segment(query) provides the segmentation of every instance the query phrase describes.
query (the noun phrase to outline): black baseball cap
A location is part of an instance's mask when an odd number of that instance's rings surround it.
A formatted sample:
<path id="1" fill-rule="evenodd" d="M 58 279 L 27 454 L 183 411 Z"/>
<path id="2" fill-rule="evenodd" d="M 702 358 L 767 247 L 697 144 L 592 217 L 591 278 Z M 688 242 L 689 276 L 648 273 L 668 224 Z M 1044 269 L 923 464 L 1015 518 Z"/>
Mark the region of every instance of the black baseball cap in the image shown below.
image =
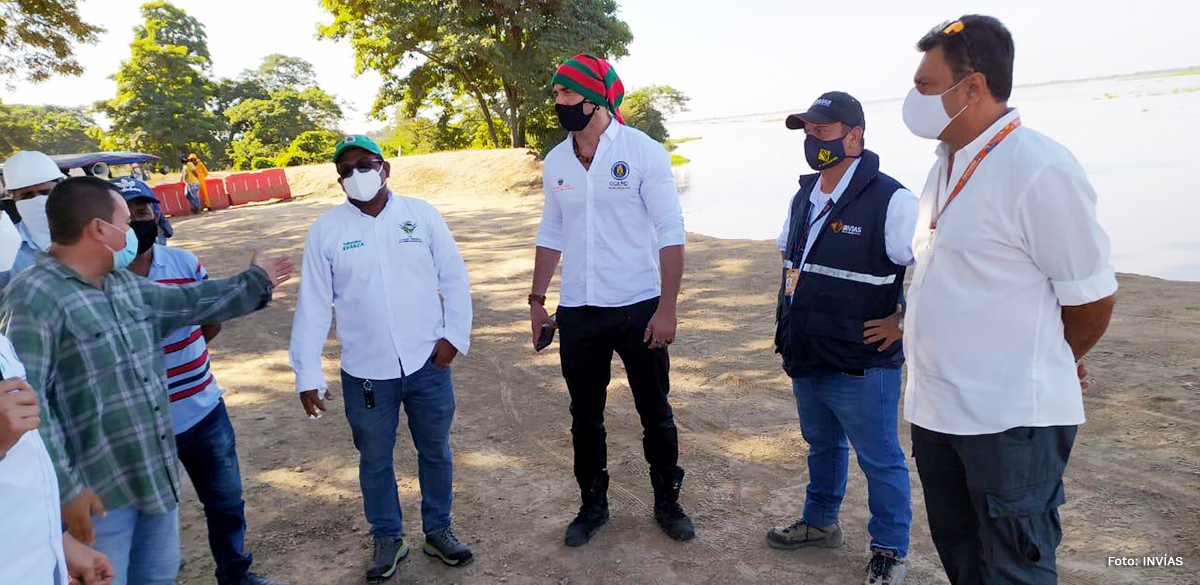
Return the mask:
<path id="1" fill-rule="evenodd" d="M 829 124 L 840 122 L 850 127 L 858 126 L 865 128 L 865 117 L 860 102 L 852 96 L 844 92 L 834 91 L 822 94 L 810 107 L 806 112 L 790 114 L 784 122 L 788 128 L 793 130 L 803 129 L 805 123 L 820 124 Z"/>

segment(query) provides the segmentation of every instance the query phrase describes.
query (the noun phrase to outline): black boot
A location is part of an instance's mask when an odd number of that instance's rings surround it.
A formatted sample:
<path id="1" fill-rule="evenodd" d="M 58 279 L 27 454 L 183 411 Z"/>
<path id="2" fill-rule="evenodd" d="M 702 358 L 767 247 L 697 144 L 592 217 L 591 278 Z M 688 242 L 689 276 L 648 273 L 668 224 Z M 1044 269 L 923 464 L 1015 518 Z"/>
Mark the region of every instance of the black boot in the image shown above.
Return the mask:
<path id="1" fill-rule="evenodd" d="M 693 522 L 684 511 L 678 502 L 684 476 L 684 470 L 677 467 L 671 472 L 664 474 L 656 473 L 653 469 L 650 473 L 655 499 L 654 512 L 655 518 L 665 533 L 673 539 L 680 541 L 688 541 L 695 537 L 695 530 Z"/>
<path id="2" fill-rule="evenodd" d="M 600 474 L 589 480 L 579 480 L 582 503 L 578 514 L 567 528 L 564 541 L 567 546 L 577 547 L 587 543 L 601 526 L 605 524 L 609 518 L 609 511 L 607 499 L 607 492 L 609 484 L 609 475 L 603 470 Z"/>

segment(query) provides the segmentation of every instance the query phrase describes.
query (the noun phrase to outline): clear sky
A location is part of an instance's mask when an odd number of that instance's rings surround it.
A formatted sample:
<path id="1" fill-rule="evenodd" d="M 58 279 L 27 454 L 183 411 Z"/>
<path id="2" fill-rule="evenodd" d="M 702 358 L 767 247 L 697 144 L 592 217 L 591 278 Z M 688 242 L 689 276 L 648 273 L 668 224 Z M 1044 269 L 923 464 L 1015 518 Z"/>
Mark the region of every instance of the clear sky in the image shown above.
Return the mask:
<path id="1" fill-rule="evenodd" d="M 651 84 L 670 84 L 692 97 L 691 110 L 680 118 L 704 118 L 804 108 L 821 92 L 839 88 L 865 100 L 900 97 L 907 92 L 919 56 L 913 45 L 933 25 L 965 13 L 979 12 L 998 16 L 1013 31 L 1016 47 L 1015 82 L 1020 84 L 1200 65 L 1200 36 L 1196 30 L 1200 7 L 1194 0 L 1082 1 L 1012 0 L 1002 2 L 923 0 L 914 3 L 891 0 L 831 1 L 791 0 L 625 0 L 619 12 L 635 34 L 627 56 L 615 64 L 628 89 Z M 345 131 L 378 127 L 380 123 L 366 119 L 379 79 L 373 74 L 353 76 L 354 54 L 347 44 L 316 39 L 315 23 L 331 19 L 315 0 L 178 0 L 174 3 L 205 24 L 216 76 L 231 76 L 257 65 L 272 52 L 298 56 L 314 63 L 321 85 L 348 105 Z M 108 28 L 99 44 L 79 49 L 86 75 L 31 85 L 21 82 L 14 91 L 0 91 L 3 103 L 82 105 L 113 97 L 116 83 L 109 78 L 128 55 L 133 26 L 141 20 L 137 9 L 143 0 L 80 0 L 84 19 Z"/>

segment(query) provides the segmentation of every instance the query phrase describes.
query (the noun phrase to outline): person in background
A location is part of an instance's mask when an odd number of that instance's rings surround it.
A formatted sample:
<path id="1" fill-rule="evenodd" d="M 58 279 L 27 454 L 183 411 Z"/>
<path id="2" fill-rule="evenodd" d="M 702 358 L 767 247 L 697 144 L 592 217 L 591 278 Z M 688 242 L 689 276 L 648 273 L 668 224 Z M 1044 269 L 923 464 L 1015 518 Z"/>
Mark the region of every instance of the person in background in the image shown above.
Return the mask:
<path id="1" fill-rule="evenodd" d="M 45 208 L 49 193 L 65 176 L 51 158 L 43 153 L 35 151 L 18 151 L 5 161 L 5 185 L 15 202 L 16 209 L 21 219 L 17 226 L 23 240 L 10 271 L 13 276 L 33 264 L 39 255 L 48 251 L 50 244 L 50 232 Z"/>
<path id="2" fill-rule="evenodd" d="M 188 159 L 196 168 L 197 177 L 199 180 L 199 193 L 202 209 L 210 208 L 210 203 L 207 188 L 206 179 L 209 173 L 205 165 L 196 153 L 190 153 Z"/>
<path id="3" fill-rule="evenodd" d="M 404 409 L 418 457 L 424 553 L 438 558 L 448 566 L 461 567 L 473 561 L 473 552 L 452 532 L 453 462 L 449 437 L 455 411 L 455 397 L 450 365 L 457 355 L 469 351 L 472 316 L 469 276 L 452 234 L 439 212 L 427 202 L 393 194 L 386 183 L 391 171 L 378 145 L 365 135 L 350 135 L 336 143 L 333 159 L 347 202 L 324 213 L 308 230 L 303 255 L 303 274 L 293 322 L 289 355 L 301 404 L 309 418 L 319 418 L 332 398 L 323 373 L 322 356 L 332 319 L 336 311 L 338 339 L 342 346 L 341 377 L 345 411 L 359 455 L 359 482 L 375 548 L 365 576 L 369 579 L 390 578 L 410 548 L 403 537 L 403 525 L 393 461 L 400 407 Z"/>
<path id="4" fill-rule="evenodd" d="M 189 325 L 221 322 L 259 310 L 267 304 L 275 287 L 290 277 L 292 265 L 285 257 L 252 258 L 250 269 L 229 279 L 176 285 L 157 284 L 124 270 L 137 255 L 138 240 L 125 201 L 109 182 L 93 177 L 72 177 L 53 187 L 46 204 L 52 243 L 49 254 L 39 256 L 35 264 L 13 278 L 0 297 L 0 321 L 26 367 L 28 384 L 38 395 L 41 434 L 57 475 L 63 522 L 76 540 L 93 545 L 113 563 L 117 584 L 174 584 L 180 557 L 178 522 L 179 465 L 168 400 L 169 386 L 163 366 L 161 340 L 168 332 Z"/>
<path id="5" fill-rule="evenodd" d="M 25 370 L 9 339 L 0 333 L 0 474 L 0 516 L 3 527 L 0 531 L 0 583 L 28 585 L 67 585 L 68 580 L 86 585 L 111 583 L 115 575 L 107 557 L 83 544 L 62 529 L 58 486 L 52 462 L 37 429 L 40 423 L 38 397 L 25 380 Z M 8 271 L 15 257 L 21 240 L 10 220 L 4 217 L 0 219 L 0 271 Z"/>
<path id="6" fill-rule="evenodd" d="M 775 350 L 783 356 L 783 368 L 791 379 L 803 437 L 809 446 L 807 495 L 800 520 L 770 529 L 766 542 L 774 548 L 837 547 L 844 542 L 838 520 L 847 482 L 849 448 L 852 444 L 867 481 L 870 513 L 871 558 L 867 566 L 866 585 L 893 585 L 905 582 L 911 515 L 909 476 L 898 435 L 901 366 L 904 361 L 899 323 L 906 266 L 912 263 L 911 242 L 916 219 L 917 197 L 881 170 L 880 156 L 864 148 L 865 118 L 861 103 L 849 94 L 834 91 L 821 95 L 806 112 L 789 115 L 785 125 L 805 131 L 804 151 L 806 162 L 819 174 L 803 175 L 778 244 L 785 257 L 779 302 Z"/>
<path id="7" fill-rule="evenodd" d="M 545 200 L 541 223 L 537 233 L 532 291 L 528 298 L 534 347 L 546 326 L 554 326 L 545 306 L 546 295 L 560 258 L 563 262 L 558 318 L 562 372 L 570 395 L 575 477 L 581 492 L 580 511 L 564 532 L 565 545 L 583 546 L 609 518 L 607 452 L 604 413 L 614 351 L 622 358 L 643 430 L 643 446 L 654 496 L 654 516 L 661 529 L 674 540 L 687 541 L 695 537 L 695 526 L 678 502 L 685 472 L 678 464 L 678 433 L 668 395 L 670 386 L 668 346 L 675 340 L 677 300 L 683 275 L 685 235 L 682 212 L 667 150 L 640 131 L 624 124 L 619 108 L 625 91 L 617 73 L 607 61 L 580 53 L 558 68 L 552 79 L 557 117 L 569 135 L 546 156 L 543 181 Z"/>
<path id="8" fill-rule="evenodd" d="M 220 323 L 186 326 L 167 333 L 162 342 L 169 394 L 171 419 L 180 461 L 188 474 L 202 504 L 207 524 L 209 545 L 216 565 L 216 578 L 219 585 L 273 585 L 273 581 L 250 572 L 252 557 L 245 549 L 246 524 L 241 479 L 236 450 L 236 438 L 222 398 L 223 393 L 210 369 L 208 344 L 221 330 Z M 194 254 L 181 248 L 169 248 L 155 244 L 158 228 L 153 206 L 159 200 L 146 183 L 127 177 L 112 182 L 129 207 L 130 224 L 138 239 L 138 255 L 128 267 L 130 272 L 162 284 L 181 285 L 208 280 L 208 274 Z"/>
<path id="9" fill-rule="evenodd" d="M 138 162 L 131 165 L 131 175 L 133 178 L 143 182 L 147 182 L 148 184 L 149 179 L 148 175 Z"/>
<path id="10" fill-rule="evenodd" d="M 185 195 L 188 201 L 193 214 L 199 213 L 201 209 L 201 203 L 199 195 L 202 182 L 199 175 L 199 170 L 195 162 L 185 155 L 181 155 L 180 161 L 183 166 L 181 173 L 181 181 L 185 187 Z"/>
<path id="11" fill-rule="evenodd" d="M 1062 479 L 1079 426 L 1085 419 L 1080 380 L 1082 359 L 1105 332 L 1113 310 L 1118 285 L 1110 259 L 1110 241 L 1096 220 L 1096 196 L 1081 165 L 1064 146 L 1023 125 L 1018 110 L 1009 106 L 1013 80 L 1014 44 L 1009 30 L 990 16 L 968 15 L 930 30 L 916 45 L 923 55 L 902 110 L 904 123 L 916 136 L 940 141 L 921 197 L 913 246 L 915 262 L 903 330 L 908 370 L 904 415 L 912 425 L 912 448 L 923 489 L 931 535 L 950 582 L 956 584 L 1007 583 L 1048 584 L 1058 582 L 1055 555 L 1063 533 L 1057 508 L 1066 502 Z"/>

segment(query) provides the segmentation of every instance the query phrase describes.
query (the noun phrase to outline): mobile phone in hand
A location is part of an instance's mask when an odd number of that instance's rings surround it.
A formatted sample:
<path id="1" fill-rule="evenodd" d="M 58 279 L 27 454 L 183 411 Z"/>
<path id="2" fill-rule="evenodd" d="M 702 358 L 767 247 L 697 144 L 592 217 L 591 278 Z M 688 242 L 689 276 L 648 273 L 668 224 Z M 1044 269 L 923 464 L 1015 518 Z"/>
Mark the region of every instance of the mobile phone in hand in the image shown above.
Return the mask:
<path id="1" fill-rule="evenodd" d="M 557 314 L 555 314 L 550 317 L 550 322 L 543 324 L 541 332 L 537 343 L 535 346 L 535 351 L 539 352 L 544 349 L 552 343 L 557 325 L 556 322 Z"/>

